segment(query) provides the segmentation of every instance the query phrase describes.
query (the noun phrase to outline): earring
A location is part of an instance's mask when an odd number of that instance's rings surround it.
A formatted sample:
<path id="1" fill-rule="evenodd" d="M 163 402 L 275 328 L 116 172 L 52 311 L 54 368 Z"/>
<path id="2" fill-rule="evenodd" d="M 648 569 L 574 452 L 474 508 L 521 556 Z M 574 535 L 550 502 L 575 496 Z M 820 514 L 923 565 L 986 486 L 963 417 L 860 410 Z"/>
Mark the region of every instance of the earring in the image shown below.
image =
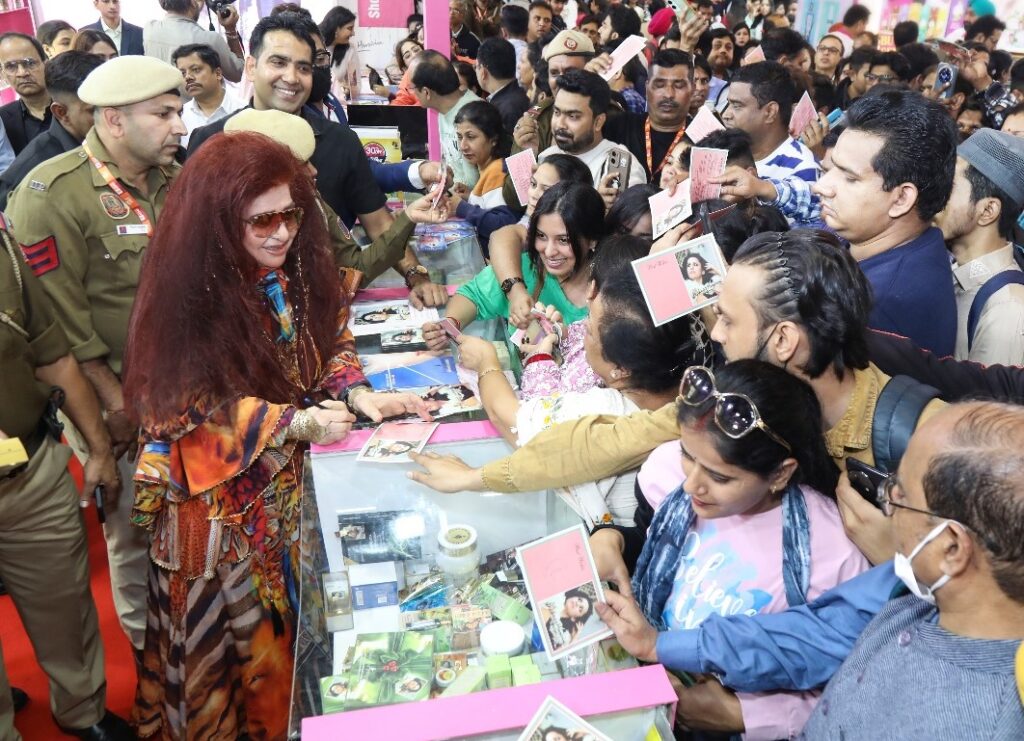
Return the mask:
<path id="1" fill-rule="evenodd" d="M 617 380 L 620 376 L 620 372 L 617 370 L 612 370 L 611 372 L 611 376 L 612 378 Z"/>

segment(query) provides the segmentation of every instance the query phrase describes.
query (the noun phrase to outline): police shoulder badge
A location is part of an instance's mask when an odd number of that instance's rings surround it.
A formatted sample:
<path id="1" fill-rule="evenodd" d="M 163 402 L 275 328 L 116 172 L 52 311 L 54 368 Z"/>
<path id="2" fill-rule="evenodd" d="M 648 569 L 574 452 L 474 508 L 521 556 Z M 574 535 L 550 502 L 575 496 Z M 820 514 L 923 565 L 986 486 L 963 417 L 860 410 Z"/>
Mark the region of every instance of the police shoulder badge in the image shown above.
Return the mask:
<path id="1" fill-rule="evenodd" d="M 129 207 L 119 198 L 114 193 L 104 192 L 99 195 L 100 202 L 106 214 L 113 219 L 124 219 L 129 215 L 130 211 Z"/>

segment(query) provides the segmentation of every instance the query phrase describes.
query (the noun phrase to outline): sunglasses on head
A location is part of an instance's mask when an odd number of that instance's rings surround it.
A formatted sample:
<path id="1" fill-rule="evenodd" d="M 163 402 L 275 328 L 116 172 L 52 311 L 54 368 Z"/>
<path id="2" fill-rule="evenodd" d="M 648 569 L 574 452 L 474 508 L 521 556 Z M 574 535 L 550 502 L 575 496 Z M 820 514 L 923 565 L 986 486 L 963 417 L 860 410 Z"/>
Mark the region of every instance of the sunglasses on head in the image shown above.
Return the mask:
<path id="1" fill-rule="evenodd" d="M 733 439 L 740 439 L 755 429 L 759 429 L 770 438 L 791 453 L 793 448 L 763 421 L 756 407 L 750 398 L 743 394 L 717 391 L 713 374 L 708 368 L 701 366 L 691 366 L 684 373 L 680 388 L 680 398 L 683 403 L 695 407 L 702 406 L 710 400 L 715 399 L 714 419 L 716 423 L 723 433 Z"/>
<path id="2" fill-rule="evenodd" d="M 285 224 L 287 230 L 291 233 L 296 232 L 301 224 L 304 210 L 299 206 L 280 211 L 267 212 L 255 215 L 244 220 L 251 228 L 255 237 L 263 239 L 268 238 L 278 231 L 281 224 Z"/>

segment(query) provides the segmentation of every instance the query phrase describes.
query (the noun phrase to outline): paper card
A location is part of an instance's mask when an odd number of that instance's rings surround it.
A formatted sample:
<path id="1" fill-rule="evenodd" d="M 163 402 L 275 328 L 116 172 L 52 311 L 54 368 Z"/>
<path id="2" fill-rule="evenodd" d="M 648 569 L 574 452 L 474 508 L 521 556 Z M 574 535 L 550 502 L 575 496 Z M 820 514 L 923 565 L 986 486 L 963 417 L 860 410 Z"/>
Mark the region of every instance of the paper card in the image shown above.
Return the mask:
<path id="1" fill-rule="evenodd" d="M 29 460 L 24 446 L 19 438 L 9 438 L 0 440 L 0 467 L 9 466 L 17 466 L 27 462 Z"/>
<path id="2" fill-rule="evenodd" d="M 350 312 L 349 328 L 355 337 L 379 334 L 386 331 L 395 331 L 422 327 L 424 323 L 439 321 L 439 314 L 436 308 L 427 308 L 420 310 L 412 308 L 407 300 L 397 300 L 359 303 L 352 306 Z"/>
<path id="3" fill-rule="evenodd" d="M 708 178 L 721 176 L 726 168 L 728 156 L 728 150 L 693 147 L 690 154 L 690 169 L 689 173 L 691 184 L 690 197 L 691 203 L 698 203 L 705 200 L 719 198 L 721 194 L 721 185 L 708 183 Z"/>
<path id="4" fill-rule="evenodd" d="M 448 172 L 448 165 L 443 157 L 440 163 L 440 179 L 435 185 L 434 196 L 432 202 L 432 208 L 437 208 L 438 204 L 452 183 L 448 182 L 447 176 Z"/>
<path id="5" fill-rule="evenodd" d="M 426 350 L 427 346 L 423 337 L 421 328 L 412 328 L 392 331 L 381 332 L 381 349 L 385 352 L 406 352 L 420 350 Z"/>
<path id="6" fill-rule="evenodd" d="M 761 46 L 757 46 L 748 50 L 745 54 L 741 62 L 741 66 L 745 66 L 747 65 L 766 61 L 766 56 Z"/>
<path id="7" fill-rule="evenodd" d="M 699 144 L 701 140 L 710 134 L 726 128 L 712 111 L 706 106 L 701 105 L 693 119 L 686 128 L 685 132 L 687 136 L 693 144 Z"/>
<path id="8" fill-rule="evenodd" d="M 607 81 L 612 79 L 622 68 L 628 62 L 642 52 L 646 42 L 643 36 L 634 35 L 623 40 L 620 44 L 611 54 L 612 64 L 608 71 L 600 75 Z"/>
<path id="9" fill-rule="evenodd" d="M 555 736 L 551 731 L 559 730 L 558 737 L 583 741 L 611 741 L 610 737 L 604 734 L 553 697 L 548 695 L 517 741 L 548 741 Z"/>
<path id="10" fill-rule="evenodd" d="M 713 235 L 705 234 L 699 238 L 683 243 L 672 249 L 633 261 L 632 265 L 654 323 L 658 326 L 707 306 L 717 301 L 719 285 L 726 274 L 725 260 Z"/>
<path id="11" fill-rule="evenodd" d="M 676 186 L 674 195 L 670 190 L 663 190 L 648 198 L 652 215 L 653 239 L 657 239 L 666 232 L 684 221 L 692 212 L 689 190 L 689 184 L 684 182 Z"/>
<path id="12" fill-rule="evenodd" d="M 817 119 L 817 112 L 811 99 L 806 90 L 798 103 L 792 110 L 789 128 L 790 135 L 795 138 L 799 138 L 807 126 L 813 121 Z"/>
<path id="13" fill-rule="evenodd" d="M 510 156 L 505 159 L 506 168 L 512 180 L 516 194 L 521 205 L 526 206 L 529 199 L 529 188 L 533 170 L 537 163 L 536 157 L 532 148 L 528 148 L 520 152 Z"/>
<path id="14" fill-rule="evenodd" d="M 612 632 L 597 614 L 594 603 L 605 600 L 603 590 L 597 574 L 585 529 L 581 524 L 517 548 L 517 557 L 520 562 L 538 628 L 548 657 L 555 660 L 610 636 Z"/>
<path id="15" fill-rule="evenodd" d="M 407 454 L 421 452 L 430 437 L 439 425 L 435 423 L 409 424 L 387 422 L 380 425 L 367 441 L 357 457 L 356 461 L 380 463 L 412 463 Z"/>

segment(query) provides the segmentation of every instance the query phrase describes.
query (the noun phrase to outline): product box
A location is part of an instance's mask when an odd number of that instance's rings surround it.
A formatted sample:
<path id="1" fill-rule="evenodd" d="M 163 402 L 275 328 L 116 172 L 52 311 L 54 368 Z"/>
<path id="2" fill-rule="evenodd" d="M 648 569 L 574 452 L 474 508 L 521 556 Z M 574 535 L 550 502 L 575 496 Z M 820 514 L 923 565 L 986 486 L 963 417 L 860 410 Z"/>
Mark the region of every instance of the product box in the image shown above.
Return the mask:
<path id="1" fill-rule="evenodd" d="M 394 562 L 382 562 L 367 564 L 350 564 L 349 569 L 349 577 L 351 585 L 352 599 L 352 608 L 357 610 L 398 605 L 398 583 L 396 567 Z"/>
<path id="2" fill-rule="evenodd" d="M 350 709 L 424 700 L 429 696 L 433 675 L 433 635 L 413 632 L 363 634 L 356 640 L 346 697 L 345 708 Z"/>

